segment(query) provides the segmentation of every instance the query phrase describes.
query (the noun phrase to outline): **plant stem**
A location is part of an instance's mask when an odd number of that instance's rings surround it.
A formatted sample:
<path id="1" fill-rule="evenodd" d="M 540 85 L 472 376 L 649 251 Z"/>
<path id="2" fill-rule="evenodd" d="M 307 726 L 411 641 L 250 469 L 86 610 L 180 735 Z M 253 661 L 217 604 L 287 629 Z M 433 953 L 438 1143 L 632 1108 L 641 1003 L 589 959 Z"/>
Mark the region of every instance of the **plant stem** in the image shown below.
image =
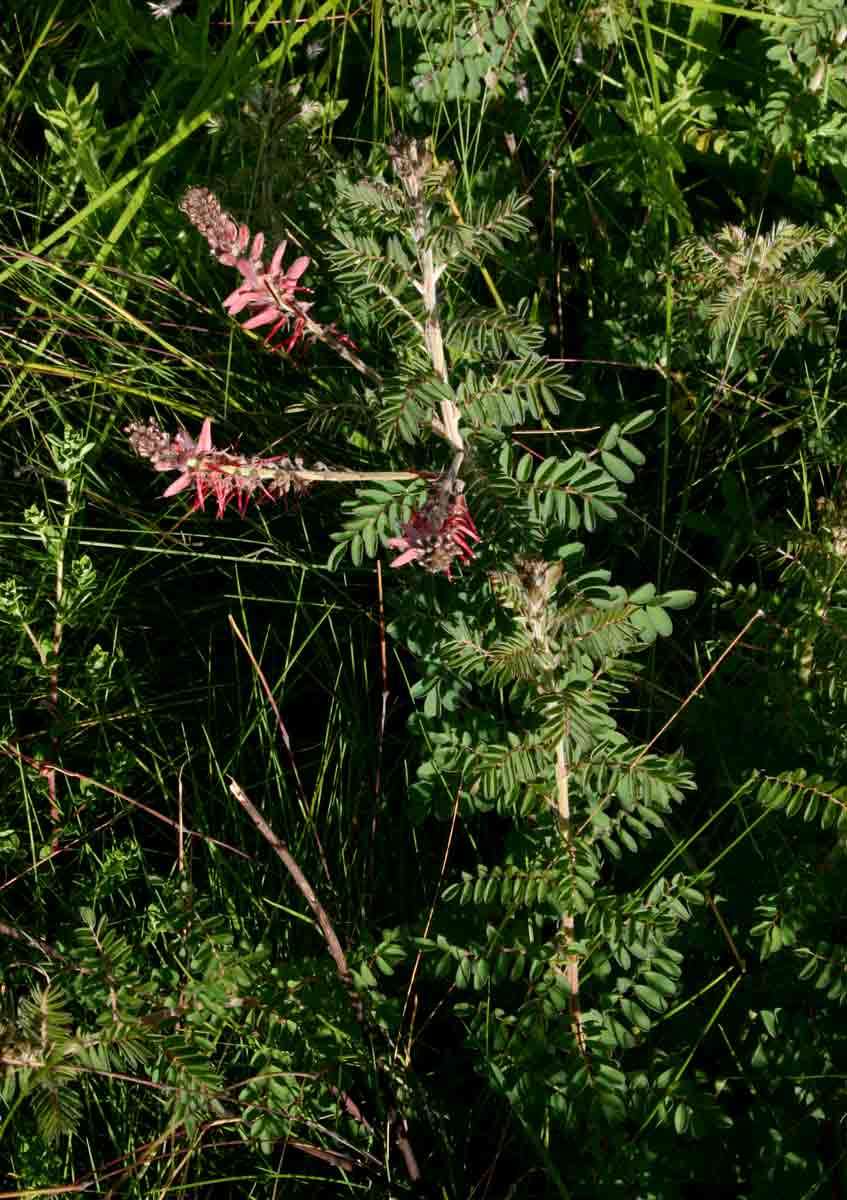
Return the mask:
<path id="1" fill-rule="evenodd" d="M 342 983 L 351 991 L 357 1013 L 361 1015 L 361 1000 L 352 990 L 352 977 L 345 953 L 326 912 L 312 887 L 286 846 L 273 831 L 236 781 L 232 779 L 230 783 L 230 791 L 283 863 L 296 885 L 315 915 Z"/>
<path id="2" fill-rule="evenodd" d="M 329 346 L 345 361 L 365 377 L 378 386 L 383 384 L 382 376 L 371 368 L 343 341 L 329 329 L 315 321 L 302 306 L 292 299 L 284 299 L 270 281 L 265 278 L 264 283 L 282 312 L 291 311 L 311 336 Z"/>
<path id="3" fill-rule="evenodd" d="M 444 384 L 448 382 L 447 368 L 439 314 L 437 284 L 445 265 L 435 266 L 433 250 L 425 242 L 428 226 L 428 212 L 423 193 L 422 182 L 427 169 L 426 154 L 421 161 L 416 150 L 398 171 L 402 184 L 411 203 L 413 212 L 412 234 L 421 275 L 420 281 L 415 280 L 415 287 L 421 294 L 425 311 L 424 340 L 435 374 Z M 448 441 L 458 453 L 464 454 L 464 441 L 459 427 L 461 414 L 453 399 L 443 399 L 440 404 L 441 416 L 432 420 L 432 430 Z"/>
<path id="4" fill-rule="evenodd" d="M 579 1049 L 583 1056 L 587 1058 L 587 1047 L 581 1010 L 580 991 L 579 958 L 570 948 L 575 940 L 575 919 L 572 912 L 562 915 L 561 924 L 566 951 L 566 962 L 565 975 L 570 995 L 570 1008 L 572 1024 Z M 575 849 L 571 824 L 569 792 L 569 770 L 564 739 L 559 739 L 556 749 L 557 810 L 559 821 L 572 869 L 575 864 Z"/>

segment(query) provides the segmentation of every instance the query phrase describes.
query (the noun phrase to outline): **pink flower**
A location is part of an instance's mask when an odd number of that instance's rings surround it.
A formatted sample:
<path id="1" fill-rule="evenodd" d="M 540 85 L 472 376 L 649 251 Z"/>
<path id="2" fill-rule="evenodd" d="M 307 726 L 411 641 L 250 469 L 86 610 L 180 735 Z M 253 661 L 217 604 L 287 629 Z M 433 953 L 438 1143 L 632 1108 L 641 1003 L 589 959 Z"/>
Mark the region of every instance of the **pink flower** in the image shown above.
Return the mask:
<path id="1" fill-rule="evenodd" d="M 154 469 L 160 471 L 180 471 L 179 477 L 162 493 L 165 499 L 193 487 L 195 491 L 193 510 L 203 509 L 208 496 L 214 496 L 217 503 L 217 517 L 222 517 L 230 501 L 234 501 L 239 512 L 243 516 L 250 498 L 258 501 L 279 499 L 292 491 L 299 495 L 308 489 L 308 484 L 299 474 L 304 465 L 301 459 L 291 459 L 286 455 L 269 457 L 247 456 L 215 448 L 211 436 L 211 421 L 207 418 L 203 423 L 199 437 L 195 439 L 182 429 L 172 438 L 151 419 L 146 426 L 134 422 L 126 428 L 131 446 L 141 457 L 149 459 Z"/>
<path id="2" fill-rule="evenodd" d="M 299 301 L 298 294 L 310 294 L 310 289 L 300 285 L 299 280 L 311 262 L 306 255 L 297 258 L 283 271 L 282 262 L 287 246 L 287 240 L 278 245 L 266 271 L 263 260 L 265 237 L 261 232 L 252 237 L 248 226 L 238 223 L 223 209 L 214 194 L 206 188 L 190 188 L 179 206 L 206 240 L 214 257 L 223 264 L 234 268 L 242 275 L 242 283 L 224 300 L 224 309 L 234 317 L 246 310 L 251 314 L 242 326 L 246 329 L 256 329 L 266 325 L 273 325 L 264 339 L 269 346 L 280 329 L 289 335 L 274 348 L 290 352 L 301 338 L 307 323 L 315 325 L 307 315 L 312 303 Z M 296 311 L 287 306 L 296 299 Z M 343 335 L 336 335 L 337 340 L 344 342 Z"/>
<path id="3" fill-rule="evenodd" d="M 311 290 L 298 282 L 312 261 L 306 256 L 297 257 L 285 271 L 281 264 L 288 244 L 284 240 L 274 252 L 269 268 L 265 269 L 263 258 L 265 239 L 262 233 L 252 236 L 247 225 L 238 223 L 221 205 L 214 193 L 204 187 L 191 187 L 183 197 L 179 207 L 206 240 L 213 256 L 223 264 L 234 268 L 242 275 L 242 283 L 224 300 L 224 308 L 234 317 L 246 310 L 249 315 L 242 327 L 250 330 L 272 325 L 264 341 L 272 348 L 290 353 L 298 343 L 320 340 L 331 346 L 358 370 L 377 381 L 378 377 L 354 353 L 357 348 L 351 339 L 332 324 L 323 326 L 310 315 L 311 303 L 299 299 L 300 294 L 311 294 Z M 281 329 L 286 336 L 274 346 L 272 341 Z"/>
<path id="4" fill-rule="evenodd" d="M 388 546 L 403 552 L 390 563 L 390 567 L 400 567 L 415 562 L 431 573 L 443 572 L 452 580 L 451 567 L 456 557 L 463 563 L 474 559 L 474 551 L 470 543 L 481 540 L 470 513 L 464 495 L 445 479 L 437 482 L 423 507 L 414 513 L 399 536 L 389 539 Z"/>
<path id="5" fill-rule="evenodd" d="M 281 345 L 289 353 L 301 336 L 305 325 L 304 316 L 312 305 L 298 300 L 296 314 L 286 307 L 287 303 L 295 299 L 299 292 L 309 293 L 310 289 L 301 286 L 298 281 L 311 262 L 307 256 L 298 257 L 286 270 L 282 270 L 282 262 L 288 242 L 283 241 L 274 252 L 269 269 L 265 271 L 261 258 L 264 239 L 260 233 L 254 240 L 250 257 L 237 257 L 232 254 L 221 255 L 220 261 L 235 266 L 244 280 L 224 301 L 224 307 L 233 318 L 246 309 L 255 313 L 242 324 L 244 329 L 255 329 L 270 324 L 274 325 L 264 340 L 269 344 L 280 329 L 286 330 L 293 321 L 293 330 Z"/>

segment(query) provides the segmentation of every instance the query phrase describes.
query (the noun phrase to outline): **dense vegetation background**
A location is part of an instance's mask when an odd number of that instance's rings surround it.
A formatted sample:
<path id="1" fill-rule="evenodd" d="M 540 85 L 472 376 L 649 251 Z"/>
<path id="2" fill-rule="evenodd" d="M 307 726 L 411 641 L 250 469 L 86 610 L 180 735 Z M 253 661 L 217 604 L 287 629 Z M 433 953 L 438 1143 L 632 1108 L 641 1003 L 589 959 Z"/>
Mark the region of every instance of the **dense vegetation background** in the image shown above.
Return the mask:
<path id="1" fill-rule="evenodd" d="M 643 0 L 323 0 L 30 0 L 1 23 L 0 351 L 0 1175 L 3 1195 L 325 1196 L 737 1198 L 843 1196 L 847 1190 L 845 950 L 847 433 L 842 325 L 847 171 L 847 8 L 830 0 L 770 0 L 743 5 Z M 246 240 L 229 259 L 179 207 L 190 187 L 209 188 L 238 223 L 309 262 L 295 311 L 277 293 L 273 341 L 221 301 L 248 278 Z M 186 491 L 162 500 L 174 478 L 137 457 L 125 430 L 151 421 L 176 440 Z M 391 571 L 386 565 L 425 532 L 442 540 Z M 209 417 L 220 459 L 198 435 Z M 340 474 L 315 483 L 297 468 Z"/>

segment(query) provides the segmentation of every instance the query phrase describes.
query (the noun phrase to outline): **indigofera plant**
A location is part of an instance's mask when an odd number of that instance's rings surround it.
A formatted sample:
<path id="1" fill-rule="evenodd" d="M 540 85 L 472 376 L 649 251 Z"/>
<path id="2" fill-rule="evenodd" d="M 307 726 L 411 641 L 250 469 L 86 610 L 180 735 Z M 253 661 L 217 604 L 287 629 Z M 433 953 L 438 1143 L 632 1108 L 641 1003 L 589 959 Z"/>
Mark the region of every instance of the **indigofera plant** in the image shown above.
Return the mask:
<path id="1" fill-rule="evenodd" d="M 594 446 L 580 447 L 550 423 L 584 402 L 558 364 L 543 356 L 543 332 L 529 320 L 525 303 L 508 312 L 486 271 L 496 309 L 460 301 L 486 257 L 505 263 L 504 244 L 532 233 L 518 197 L 464 215 L 450 190 L 451 175 L 426 144 L 401 136 L 387 150 L 396 180 L 343 184 L 331 260 L 351 296 L 391 328 L 390 361 L 379 373 L 364 363 L 348 337 L 316 325 L 300 281 L 310 260 L 301 256 L 285 269 L 283 242 L 265 268 L 264 239 L 230 217 L 206 189 L 191 189 L 182 205 L 220 263 L 237 268 L 243 280 L 223 304 L 230 314 L 250 313 L 243 327 L 283 332 L 285 350 L 312 336 L 335 348 L 359 371 L 361 412 L 379 432 L 374 448 L 394 469 L 359 472 L 305 466 L 300 456 L 250 457 L 213 447 L 208 418 L 196 441 L 182 431 L 171 438 L 154 422 L 129 426 L 130 445 L 158 470 L 180 472 L 165 494 L 194 489 L 196 509 L 214 495 L 221 516 L 231 500 L 242 513 L 250 499 L 274 500 L 306 492 L 315 482 L 365 483 L 343 506 L 345 519 L 330 566 L 349 552 L 357 565 L 384 545 L 399 552 L 391 566 L 417 565 L 454 583 L 396 589 L 389 633 L 417 656 L 413 726 L 421 735 L 421 758 L 410 794 L 409 819 L 432 826 L 444 816 L 461 823 L 481 850 L 475 870 L 453 875 L 429 921 L 413 922 L 406 935 L 434 980 L 449 978 L 452 1010 L 462 1023 L 480 1071 L 526 1127 L 554 1119 L 619 1121 L 665 1102 L 659 1070 L 631 1095 L 621 1064 L 679 992 L 681 956 L 672 943 L 702 894 L 689 874 L 666 873 L 675 855 L 653 864 L 636 883 L 619 866 L 626 855 L 642 855 L 693 781 L 678 754 L 662 756 L 632 738 L 616 711 L 638 674 L 637 653 L 674 630 L 670 612 L 692 603 L 690 591 L 659 592 L 649 582 L 627 594 L 603 568 L 580 566 L 586 549 L 576 536 L 615 519 L 644 454 L 631 440 L 652 423 L 649 411 L 613 424 Z M 516 427 L 531 418 L 544 434 L 539 449 L 517 450 Z M 491 812 L 506 820 L 509 833 L 482 836 Z M 450 464 L 429 460 L 447 443 Z"/>

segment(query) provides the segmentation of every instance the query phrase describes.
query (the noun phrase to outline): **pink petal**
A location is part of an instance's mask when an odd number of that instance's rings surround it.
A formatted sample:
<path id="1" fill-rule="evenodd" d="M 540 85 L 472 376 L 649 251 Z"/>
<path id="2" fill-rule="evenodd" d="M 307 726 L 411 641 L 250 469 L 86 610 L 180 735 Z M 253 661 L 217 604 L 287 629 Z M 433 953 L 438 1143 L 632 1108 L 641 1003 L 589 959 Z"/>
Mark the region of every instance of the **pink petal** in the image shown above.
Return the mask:
<path id="1" fill-rule="evenodd" d="M 250 237 L 250 233 L 249 228 L 243 224 L 238 228 L 237 247 L 240 252 L 243 252 L 247 247 Z"/>
<path id="2" fill-rule="evenodd" d="M 201 478 L 196 478 L 196 493 L 192 511 L 198 511 L 204 509 L 205 501 L 209 493 L 209 488 L 205 481 Z"/>
<path id="3" fill-rule="evenodd" d="M 309 257 L 305 256 L 301 256 L 294 261 L 288 268 L 285 274 L 286 279 L 297 280 L 307 269 L 311 261 Z"/>
<path id="4" fill-rule="evenodd" d="M 231 314 L 238 311 L 245 307 L 256 307 L 265 306 L 271 303 L 271 299 L 267 292 L 264 288 L 253 289 L 245 282 L 224 301 L 224 305 Z M 237 308 L 233 307 L 237 302 Z"/>
<path id="5" fill-rule="evenodd" d="M 191 485 L 192 480 L 192 476 L 190 472 L 186 472 L 172 483 L 168 487 L 163 494 L 163 499 L 179 493 Z"/>
<path id="6" fill-rule="evenodd" d="M 242 327 L 246 330 L 257 328 L 270 323 L 283 315 L 277 307 L 278 306 L 272 304 L 244 322 Z"/>
<path id="7" fill-rule="evenodd" d="M 277 247 L 272 258 L 269 273 L 272 277 L 279 273 L 283 257 L 287 247 L 287 240 L 283 240 Z"/>
<path id="8" fill-rule="evenodd" d="M 212 450 L 211 429 L 211 419 L 206 418 L 203 423 L 199 437 L 196 446 L 196 450 L 200 453 L 207 453 Z"/>
<path id="9" fill-rule="evenodd" d="M 265 236 L 260 232 L 255 235 L 249 257 L 253 261 L 257 261 L 261 259 L 262 253 L 264 248 Z"/>
<path id="10" fill-rule="evenodd" d="M 393 568 L 406 565 L 419 559 L 423 555 L 423 551 L 418 548 L 411 548 L 390 562 L 389 566 Z"/>
<path id="11" fill-rule="evenodd" d="M 242 275 L 248 285 L 255 288 L 259 285 L 256 269 L 256 263 L 252 260 L 248 258 L 239 258 L 235 264 L 236 268 Z"/>
<path id="12" fill-rule="evenodd" d="M 242 285 L 229 295 L 223 302 L 224 309 L 232 316 L 236 315 L 250 304 L 250 292 Z"/>

